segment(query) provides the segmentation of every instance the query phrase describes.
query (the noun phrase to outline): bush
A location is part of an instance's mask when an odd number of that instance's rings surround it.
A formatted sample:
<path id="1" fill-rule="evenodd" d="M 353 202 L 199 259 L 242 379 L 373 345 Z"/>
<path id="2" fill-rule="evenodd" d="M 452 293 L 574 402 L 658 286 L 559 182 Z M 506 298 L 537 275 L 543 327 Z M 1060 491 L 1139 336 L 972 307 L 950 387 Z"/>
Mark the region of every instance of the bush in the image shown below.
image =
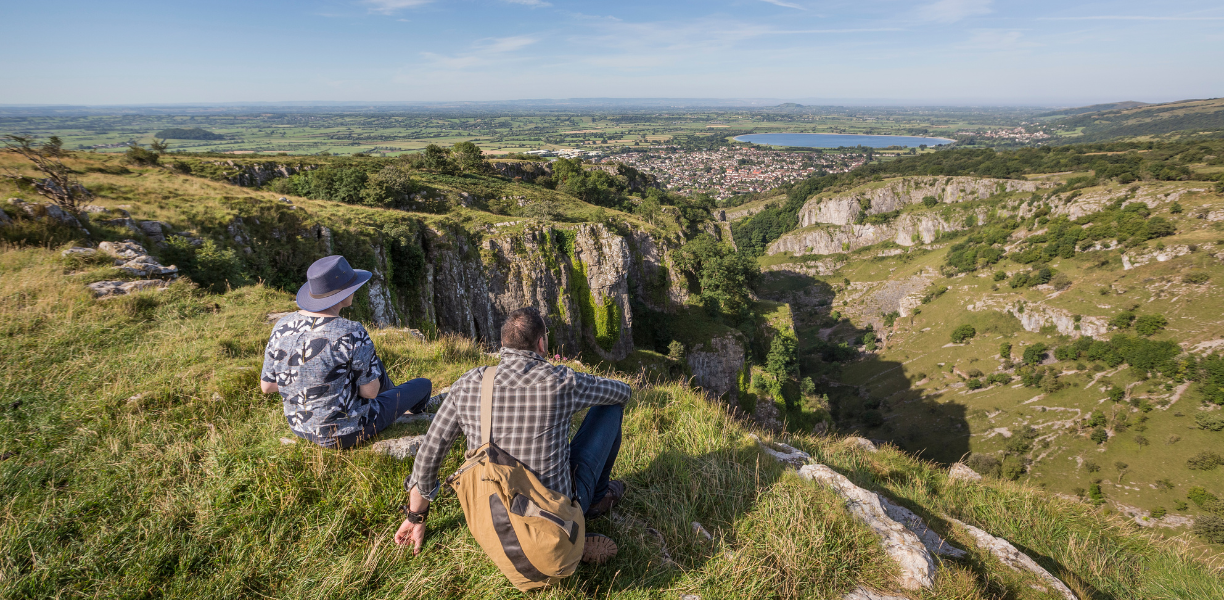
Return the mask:
<path id="1" fill-rule="evenodd" d="M 986 383 L 990 385 L 1004 385 L 1010 383 L 1012 379 L 1012 376 L 1006 373 L 996 373 L 987 376 Z"/>
<path id="2" fill-rule="evenodd" d="M 1182 281 L 1185 283 L 1199 285 L 1206 283 L 1210 278 L 1210 274 L 1203 272 L 1197 272 L 1184 275 Z"/>
<path id="3" fill-rule="evenodd" d="M 894 311 L 883 315 L 884 325 L 886 327 L 891 328 L 894 324 L 896 320 L 900 315 L 898 311 Z"/>
<path id="4" fill-rule="evenodd" d="M 1213 515 L 1204 515 L 1196 517 L 1192 532 L 1210 543 L 1219 544 L 1224 544 L 1224 518 Z"/>
<path id="5" fill-rule="evenodd" d="M 1202 429 L 1212 431 L 1220 431 L 1224 430 L 1224 413 L 1217 411 L 1215 412 L 1203 412 L 1195 416 L 1195 423 Z"/>
<path id="6" fill-rule="evenodd" d="M 966 381 L 966 385 L 967 389 L 972 390 L 977 390 L 986 387 L 981 380 L 977 378 L 971 378 Z"/>
<path id="7" fill-rule="evenodd" d="M 197 248 L 190 245 L 185 238 L 178 236 L 169 236 L 162 254 L 164 262 L 177 266 L 181 272 L 201 287 L 217 293 L 224 292 L 227 286 L 236 287 L 246 282 L 242 260 L 234 249 L 219 246 L 212 239 L 206 239 L 201 246 Z"/>
<path id="8" fill-rule="evenodd" d="M 1003 271 L 996 271 L 993 277 L 994 281 L 999 282 L 1007 279 L 1007 274 Z"/>
<path id="9" fill-rule="evenodd" d="M 1116 386 L 1109 389 L 1108 394 L 1109 399 L 1116 403 L 1121 401 L 1125 395 L 1125 390 Z"/>
<path id="10" fill-rule="evenodd" d="M 685 353 L 685 348 L 683 343 L 673 340 L 668 345 L 668 358 L 675 361 L 683 360 Z"/>
<path id="11" fill-rule="evenodd" d="M 1017 456 L 1006 456 L 1002 462 L 1000 468 L 1000 476 L 1005 479 L 1014 481 L 1024 474 L 1026 467 L 1024 460 Z"/>
<path id="12" fill-rule="evenodd" d="M 1119 329 L 1125 329 L 1130 327 L 1136 318 L 1135 314 L 1131 311 L 1124 311 L 1111 319 L 1108 323 L 1110 326 Z"/>
<path id="13" fill-rule="evenodd" d="M 1095 506 L 1099 506 L 1105 502 L 1105 500 L 1099 483 L 1094 482 L 1090 484 L 1088 495 L 1089 497 L 1090 503 Z"/>
<path id="14" fill-rule="evenodd" d="M 965 323 L 953 330 L 951 334 L 951 340 L 955 343 L 962 343 L 974 337 L 977 333 L 974 327 Z"/>
<path id="15" fill-rule="evenodd" d="M 1004 342 L 1000 344 L 999 350 L 999 354 L 1000 358 L 1005 359 L 1010 359 L 1011 355 L 1012 345 L 1010 342 Z"/>
<path id="16" fill-rule="evenodd" d="M 1167 510 L 1162 506 L 1154 507 L 1150 512 L 1150 518 L 1155 519 L 1161 519 L 1167 514 Z"/>
<path id="17" fill-rule="evenodd" d="M 868 410 L 863 413 L 862 420 L 865 426 L 869 428 L 875 428 L 883 425 L 884 419 L 881 413 L 877 410 Z"/>
<path id="18" fill-rule="evenodd" d="M 1001 463 L 996 457 L 984 454 L 972 454 L 965 460 L 965 464 L 978 473 L 985 476 L 999 477 L 1001 473 Z"/>
<path id="19" fill-rule="evenodd" d="M 1083 467 L 1090 473 L 1094 473 L 1099 472 L 1100 468 L 1098 464 L 1093 461 L 1085 461 Z"/>
<path id="20" fill-rule="evenodd" d="M 1162 315 L 1145 315 L 1138 317 L 1135 323 L 1135 332 L 1145 337 L 1148 337 L 1165 328 L 1168 323 L 1167 319 Z"/>
<path id="21" fill-rule="evenodd" d="M 1104 444 L 1109 438 L 1107 431 L 1102 427 L 1095 427 L 1089 437 L 1092 441 L 1098 444 Z"/>
<path id="22" fill-rule="evenodd" d="M 365 187 L 358 193 L 362 204 L 373 206 L 402 208 L 408 204 L 410 195 L 416 191 L 418 187 L 412 178 L 409 169 L 401 165 L 389 165 L 367 178 Z"/>
<path id="23" fill-rule="evenodd" d="M 147 166 L 157 165 L 160 159 L 160 154 L 144 148 L 138 144 L 132 143 L 125 153 L 125 158 L 129 163 L 137 165 L 149 165 Z"/>
<path id="24" fill-rule="evenodd" d="M 1046 357 L 1047 346 L 1043 343 L 1038 343 L 1025 348 L 1023 355 L 1023 360 L 1026 365 L 1035 365 L 1041 363 Z"/>
<path id="25" fill-rule="evenodd" d="M 1224 464 L 1224 457 L 1213 451 L 1205 450 L 1193 456 L 1187 460 L 1187 467 L 1193 470 L 1210 471 L 1215 469 L 1222 464 Z"/>

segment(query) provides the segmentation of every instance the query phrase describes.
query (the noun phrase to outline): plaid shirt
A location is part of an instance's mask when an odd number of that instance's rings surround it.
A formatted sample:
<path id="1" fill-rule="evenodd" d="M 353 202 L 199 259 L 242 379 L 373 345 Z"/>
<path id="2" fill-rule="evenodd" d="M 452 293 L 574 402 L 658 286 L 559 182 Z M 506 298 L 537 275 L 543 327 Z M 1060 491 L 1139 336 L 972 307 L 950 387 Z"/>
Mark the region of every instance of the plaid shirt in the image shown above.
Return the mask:
<path id="1" fill-rule="evenodd" d="M 501 348 L 501 361 L 496 374 L 493 401 L 493 439 L 498 446 L 532 469 L 547 488 L 572 496 L 573 487 L 570 469 L 569 433 L 573 415 L 590 406 L 625 404 L 632 391 L 628 384 L 575 371 L 568 367 L 550 364 L 536 352 Z M 479 447 L 484 440 L 480 435 L 480 390 L 485 367 L 478 367 L 461 376 L 451 387 L 450 392 L 435 416 L 415 459 L 412 473 L 404 485 L 409 493 L 415 486 L 424 497 L 434 500 L 439 491 L 438 473 L 442 462 L 460 431 L 466 436 L 469 451 Z"/>

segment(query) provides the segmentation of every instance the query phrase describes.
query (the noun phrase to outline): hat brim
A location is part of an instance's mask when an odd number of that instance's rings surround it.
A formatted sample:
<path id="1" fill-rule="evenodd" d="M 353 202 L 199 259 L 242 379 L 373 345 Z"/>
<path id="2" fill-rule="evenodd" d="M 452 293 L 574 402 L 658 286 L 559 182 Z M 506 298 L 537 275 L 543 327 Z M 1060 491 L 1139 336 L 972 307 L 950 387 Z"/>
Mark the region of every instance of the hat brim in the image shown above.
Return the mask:
<path id="1" fill-rule="evenodd" d="M 325 298 L 314 298 L 310 296 L 309 282 L 303 285 L 296 294 L 296 302 L 300 309 L 315 312 L 326 310 L 339 303 L 352 294 L 371 279 L 372 273 L 366 270 L 354 269 L 357 279 L 356 283 Z"/>

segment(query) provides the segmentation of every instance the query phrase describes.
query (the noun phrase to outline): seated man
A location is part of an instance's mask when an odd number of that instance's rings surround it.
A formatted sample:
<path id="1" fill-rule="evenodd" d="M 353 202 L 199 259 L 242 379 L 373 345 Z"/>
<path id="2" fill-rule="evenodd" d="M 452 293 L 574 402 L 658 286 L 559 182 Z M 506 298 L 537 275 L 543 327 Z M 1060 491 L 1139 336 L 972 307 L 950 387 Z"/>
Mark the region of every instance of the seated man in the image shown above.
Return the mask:
<path id="1" fill-rule="evenodd" d="M 371 272 L 352 269 L 344 257 L 336 255 L 317 260 L 308 270 L 308 282 L 299 289 L 296 300 L 301 310 L 281 318 L 275 325 L 266 349 L 261 384 L 262 393 L 278 392 L 282 395 L 284 413 L 293 432 L 298 436 L 327 448 L 349 448 L 385 429 L 404 413 L 422 411 L 431 394 L 431 381 L 420 377 L 395 387 L 375 353 L 373 344 L 362 324 L 339 317 L 340 310 L 351 305 L 356 291 L 370 279 Z"/>
<path id="2" fill-rule="evenodd" d="M 582 373 L 546 362 L 548 331 L 537 310 L 526 308 L 511 312 L 501 330 L 501 361 L 494 377 L 492 438 L 497 440 L 498 446 L 533 470 L 543 485 L 578 501 L 588 520 L 606 514 L 625 494 L 624 483 L 609 478 L 620 447 L 623 406 L 630 396 L 631 388 L 623 382 Z M 478 367 L 461 376 L 452 386 L 448 397 L 442 402 L 422 444 L 405 487 L 410 494 L 407 518 L 394 536 L 398 545 L 412 544 L 416 553 L 421 550 L 429 504 L 439 494 L 439 468 L 460 430 L 467 436 L 469 452 L 477 447 L 479 436 L 481 383 L 486 367 Z M 603 562 L 616 554 L 616 545 L 606 537 L 588 533 L 584 546 L 583 561 Z M 580 410 L 591 407 L 572 441 L 568 439 L 572 417 Z"/>

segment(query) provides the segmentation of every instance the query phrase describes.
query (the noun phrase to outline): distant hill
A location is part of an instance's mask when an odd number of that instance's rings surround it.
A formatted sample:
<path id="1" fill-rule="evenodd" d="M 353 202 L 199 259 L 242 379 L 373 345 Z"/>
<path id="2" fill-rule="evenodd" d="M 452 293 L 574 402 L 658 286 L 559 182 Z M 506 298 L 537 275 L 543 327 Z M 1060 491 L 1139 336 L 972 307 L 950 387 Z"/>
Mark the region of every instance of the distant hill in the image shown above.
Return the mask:
<path id="1" fill-rule="evenodd" d="M 1088 113 L 1114 110 L 1122 110 L 1147 106 L 1151 104 L 1141 102 L 1131 101 L 1122 102 L 1098 104 L 1049 112 L 1037 116 L 1039 117 L 1072 116 Z"/>
<path id="2" fill-rule="evenodd" d="M 224 135 L 216 133 L 198 127 L 193 129 L 174 128 L 163 130 L 155 134 L 155 137 L 163 139 L 207 140 L 219 140 L 224 139 Z"/>
<path id="3" fill-rule="evenodd" d="M 1160 104 L 1155 104 L 1085 113 L 1061 119 L 1059 125 L 1074 128 L 1082 128 L 1081 135 L 1067 138 L 1066 142 L 1091 142 L 1123 137 L 1182 135 L 1192 135 L 1206 132 L 1224 135 L 1224 97 L 1215 99 L 1191 100 Z"/>

